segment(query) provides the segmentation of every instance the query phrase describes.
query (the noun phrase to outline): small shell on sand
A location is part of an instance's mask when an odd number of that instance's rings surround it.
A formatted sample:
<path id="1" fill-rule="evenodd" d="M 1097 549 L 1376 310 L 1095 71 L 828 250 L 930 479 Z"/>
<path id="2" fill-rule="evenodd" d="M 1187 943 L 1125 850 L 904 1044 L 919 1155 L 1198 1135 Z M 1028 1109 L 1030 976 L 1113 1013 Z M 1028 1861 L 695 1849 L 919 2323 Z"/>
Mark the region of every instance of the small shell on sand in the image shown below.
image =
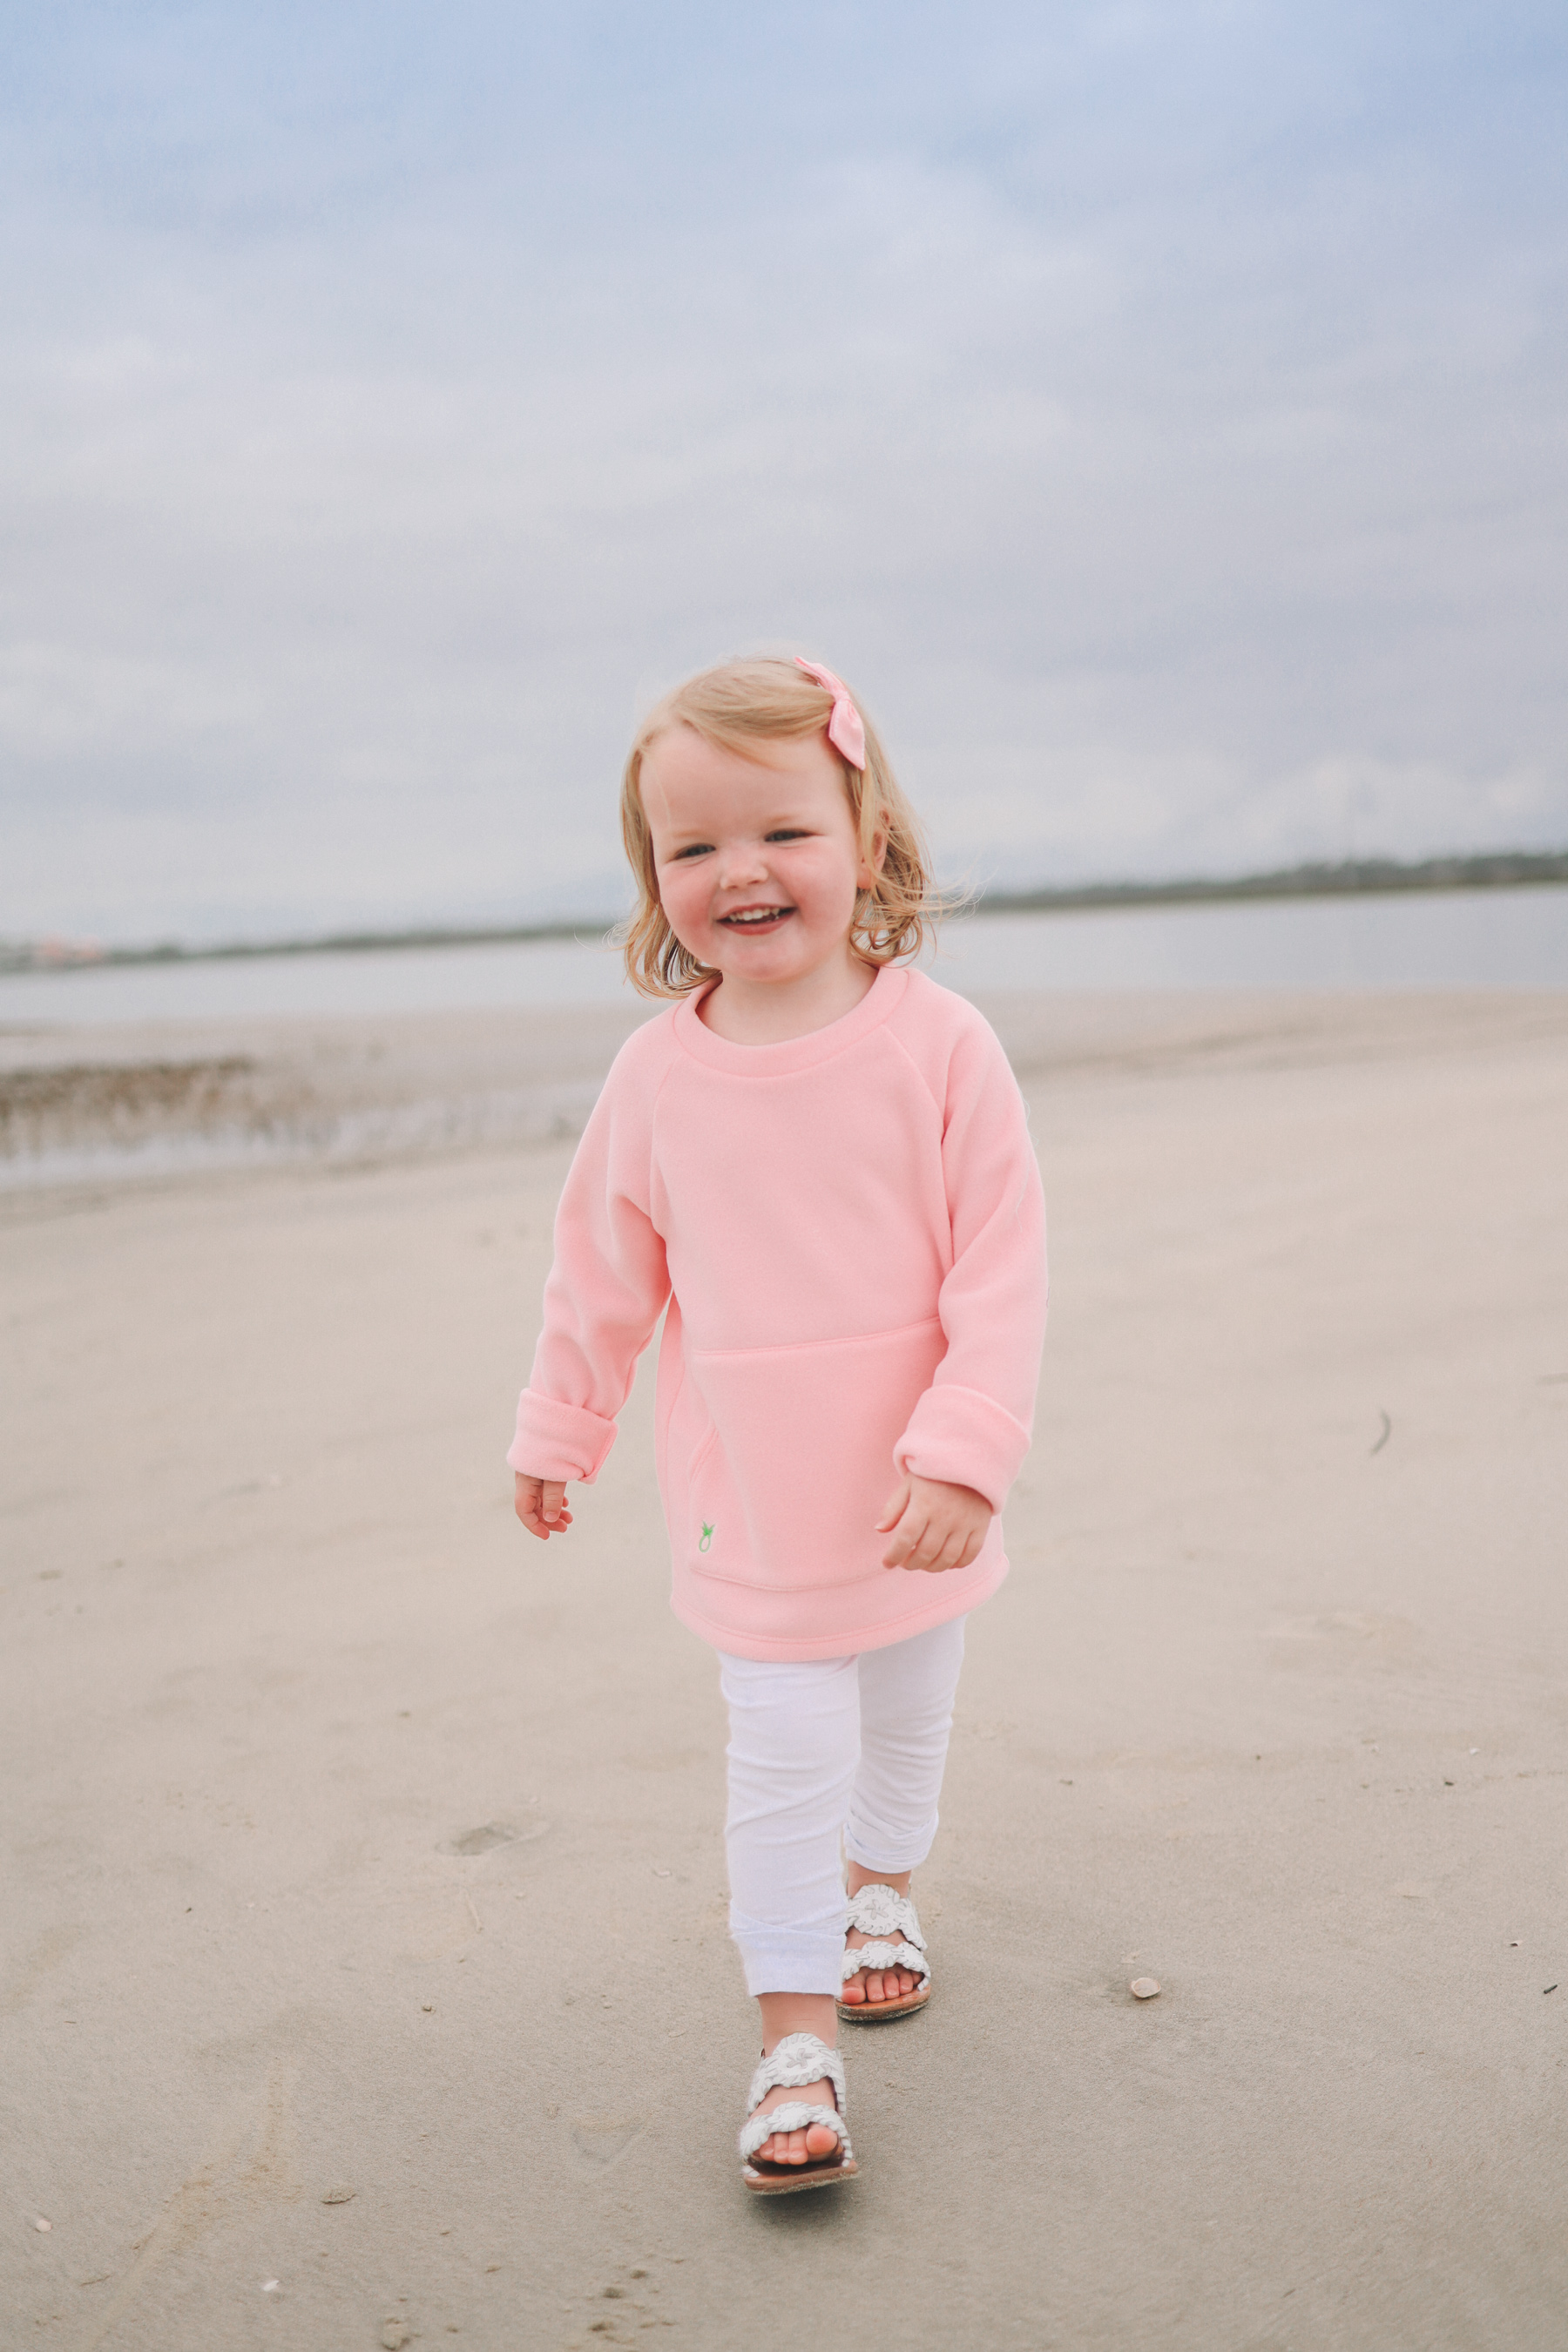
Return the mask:
<path id="1" fill-rule="evenodd" d="M 1131 1981 L 1130 1990 L 1136 1999 L 1142 2000 L 1152 1999 L 1160 1993 L 1161 1988 L 1157 1980 L 1147 1976 Z"/>

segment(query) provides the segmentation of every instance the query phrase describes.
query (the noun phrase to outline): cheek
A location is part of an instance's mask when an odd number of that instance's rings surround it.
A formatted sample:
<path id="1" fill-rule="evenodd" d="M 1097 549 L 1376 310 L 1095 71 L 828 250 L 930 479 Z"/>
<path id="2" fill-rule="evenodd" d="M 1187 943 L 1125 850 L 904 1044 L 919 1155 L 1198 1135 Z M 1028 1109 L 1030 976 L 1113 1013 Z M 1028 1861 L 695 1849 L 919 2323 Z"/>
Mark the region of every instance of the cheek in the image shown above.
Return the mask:
<path id="1" fill-rule="evenodd" d="M 842 852 L 837 844 L 810 860 L 799 876 L 799 896 L 817 913 L 836 919 L 841 915 L 847 923 L 852 914 L 857 888 L 857 866 L 853 854 Z"/>
<path id="2" fill-rule="evenodd" d="M 678 933 L 702 921 L 705 914 L 708 894 L 700 874 L 693 869 L 678 866 L 658 870 L 660 898 L 667 919 Z"/>

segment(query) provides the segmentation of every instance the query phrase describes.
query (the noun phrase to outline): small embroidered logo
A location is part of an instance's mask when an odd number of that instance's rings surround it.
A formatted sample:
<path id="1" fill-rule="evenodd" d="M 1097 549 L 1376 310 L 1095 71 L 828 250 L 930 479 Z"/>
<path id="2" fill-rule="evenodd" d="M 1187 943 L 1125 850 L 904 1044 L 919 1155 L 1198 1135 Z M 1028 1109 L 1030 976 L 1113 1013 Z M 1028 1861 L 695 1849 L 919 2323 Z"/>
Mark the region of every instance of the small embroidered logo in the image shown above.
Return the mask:
<path id="1" fill-rule="evenodd" d="M 706 1553 L 710 1550 L 714 1532 L 714 1524 L 703 1522 L 701 1528 L 698 1549 L 702 1553 Z"/>

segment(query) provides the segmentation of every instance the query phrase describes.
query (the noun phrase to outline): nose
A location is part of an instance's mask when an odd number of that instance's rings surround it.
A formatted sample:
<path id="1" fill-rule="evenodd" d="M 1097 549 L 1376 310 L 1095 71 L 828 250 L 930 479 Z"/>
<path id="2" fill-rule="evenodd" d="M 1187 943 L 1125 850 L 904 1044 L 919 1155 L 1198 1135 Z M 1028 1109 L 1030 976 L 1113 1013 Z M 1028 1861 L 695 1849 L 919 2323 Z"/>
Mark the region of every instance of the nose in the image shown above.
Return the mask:
<path id="1" fill-rule="evenodd" d="M 717 871 L 717 878 L 721 888 L 727 890 L 746 887 L 766 877 L 767 865 L 763 845 L 755 841 L 735 841 L 721 845 Z"/>

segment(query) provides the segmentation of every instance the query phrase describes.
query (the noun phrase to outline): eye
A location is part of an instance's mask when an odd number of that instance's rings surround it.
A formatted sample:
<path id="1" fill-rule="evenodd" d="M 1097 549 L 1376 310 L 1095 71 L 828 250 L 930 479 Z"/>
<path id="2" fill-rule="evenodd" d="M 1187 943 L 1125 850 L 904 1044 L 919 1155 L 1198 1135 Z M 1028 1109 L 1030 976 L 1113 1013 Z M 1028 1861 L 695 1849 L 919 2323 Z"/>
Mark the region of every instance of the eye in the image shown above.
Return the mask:
<path id="1" fill-rule="evenodd" d="M 712 853 L 713 845 L 704 843 L 689 844 L 675 854 L 668 863 L 681 862 Z"/>
<path id="2" fill-rule="evenodd" d="M 769 832 L 764 837 L 767 842 L 780 842 L 802 839 L 809 837 L 808 828 L 779 827 Z"/>

